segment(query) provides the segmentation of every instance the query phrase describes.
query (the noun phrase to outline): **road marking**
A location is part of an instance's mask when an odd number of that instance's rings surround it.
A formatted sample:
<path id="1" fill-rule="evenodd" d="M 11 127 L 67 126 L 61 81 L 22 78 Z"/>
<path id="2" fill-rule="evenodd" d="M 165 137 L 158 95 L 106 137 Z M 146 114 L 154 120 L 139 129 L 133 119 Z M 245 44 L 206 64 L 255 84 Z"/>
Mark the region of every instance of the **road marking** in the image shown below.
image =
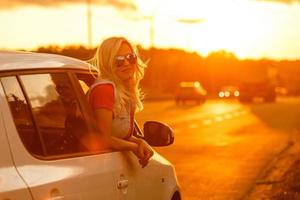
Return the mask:
<path id="1" fill-rule="evenodd" d="M 227 114 L 223 117 L 226 119 L 231 119 L 232 117 L 232 115 L 228 113 L 229 114 Z"/>
<path id="2" fill-rule="evenodd" d="M 224 120 L 225 119 L 221 116 L 217 116 L 213 119 L 217 122 L 220 122 Z"/>
<path id="3" fill-rule="evenodd" d="M 221 121 L 232 119 L 239 116 L 244 115 L 248 113 L 246 110 L 242 110 L 240 111 L 235 111 L 231 113 L 227 113 L 219 116 L 216 116 L 212 118 L 203 119 L 202 122 L 203 125 L 210 125 L 214 123 L 223 122 Z M 199 124 L 193 123 L 191 125 L 190 123 L 188 127 L 191 129 L 194 129 L 199 127 Z"/>
<path id="4" fill-rule="evenodd" d="M 191 125 L 190 123 L 189 128 L 194 129 L 199 127 L 199 125 L 194 123 L 192 124 Z"/>
<path id="5" fill-rule="evenodd" d="M 223 147 L 228 146 L 228 142 L 222 141 L 218 141 L 220 142 L 216 143 L 216 146 L 221 147 Z"/>
<path id="6" fill-rule="evenodd" d="M 232 114 L 236 117 L 240 115 L 240 113 L 239 112 L 235 112 Z"/>
<path id="7" fill-rule="evenodd" d="M 210 119 L 206 119 L 201 122 L 205 125 L 209 125 L 213 123 L 214 122 Z"/>

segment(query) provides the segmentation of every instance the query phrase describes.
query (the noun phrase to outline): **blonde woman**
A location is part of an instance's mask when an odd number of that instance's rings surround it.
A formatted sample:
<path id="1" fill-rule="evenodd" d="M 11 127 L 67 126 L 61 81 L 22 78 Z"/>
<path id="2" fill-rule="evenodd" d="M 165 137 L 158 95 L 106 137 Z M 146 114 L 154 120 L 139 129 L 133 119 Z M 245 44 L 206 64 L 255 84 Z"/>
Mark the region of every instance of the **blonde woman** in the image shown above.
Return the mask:
<path id="1" fill-rule="evenodd" d="M 139 87 L 139 81 L 143 78 L 145 65 L 142 62 L 138 57 L 135 50 L 128 40 L 122 37 L 112 37 L 103 41 L 101 45 L 98 48 L 94 56 L 90 61 L 97 69 L 99 73 L 97 79 L 88 92 L 88 100 L 93 110 L 96 117 L 98 127 L 102 137 L 109 148 L 116 150 L 128 150 L 133 152 L 137 156 L 142 167 L 145 167 L 153 154 L 152 148 L 144 140 L 137 138 L 132 135 L 134 126 L 134 114 L 143 109 L 143 105 L 141 101 L 141 95 Z"/>

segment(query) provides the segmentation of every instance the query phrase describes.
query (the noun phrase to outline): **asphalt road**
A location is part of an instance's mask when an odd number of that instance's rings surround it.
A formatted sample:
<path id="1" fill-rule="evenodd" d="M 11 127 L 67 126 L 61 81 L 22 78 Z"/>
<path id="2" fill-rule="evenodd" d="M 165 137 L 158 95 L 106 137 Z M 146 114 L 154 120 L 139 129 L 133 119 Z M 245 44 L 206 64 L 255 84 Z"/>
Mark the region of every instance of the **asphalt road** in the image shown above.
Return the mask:
<path id="1" fill-rule="evenodd" d="M 194 105 L 192 102 L 187 105 L 181 106 L 176 106 L 174 101 L 165 101 L 145 103 L 145 110 L 137 115 L 137 120 L 141 126 L 146 120 L 157 120 L 168 124 L 173 128 L 175 135 L 175 141 L 173 145 L 166 147 L 154 148 L 162 155 L 174 164 L 182 191 L 183 198 L 189 200 L 230 200 L 243 199 L 259 179 L 270 162 L 285 148 L 292 137 L 300 129 L 300 98 L 283 98 L 274 103 L 268 104 L 257 102 L 253 104 L 243 105 L 234 100 L 226 101 L 209 101 L 202 105 Z"/>

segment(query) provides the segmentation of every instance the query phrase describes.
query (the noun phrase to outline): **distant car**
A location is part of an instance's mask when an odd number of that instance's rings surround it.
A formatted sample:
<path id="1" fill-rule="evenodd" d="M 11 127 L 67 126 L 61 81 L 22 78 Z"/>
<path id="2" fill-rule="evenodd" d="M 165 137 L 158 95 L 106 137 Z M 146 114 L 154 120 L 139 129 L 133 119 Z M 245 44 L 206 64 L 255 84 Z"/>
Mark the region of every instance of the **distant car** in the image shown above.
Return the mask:
<path id="1" fill-rule="evenodd" d="M 101 137 L 94 137 L 97 133 L 94 117 L 86 101 L 86 92 L 94 80 L 95 73 L 87 63 L 76 59 L 57 55 L 34 53 L 0 51 L 0 167 L 0 200 L 52 200 L 56 199 L 83 200 L 114 200 L 118 199 L 169 200 L 181 200 L 180 190 L 173 165 L 156 152 L 146 167 L 142 169 L 136 157 L 132 152 L 98 148 L 94 145 L 101 144 Z M 144 125 L 144 132 L 140 130 L 136 122 L 134 128 L 134 135 L 145 140 L 152 146 L 166 146 L 173 143 L 174 137 L 172 129 L 166 125 L 155 121 L 147 121 Z"/>
<path id="2" fill-rule="evenodd" d="M 222 88 L 221 89 L 218 94 L 219 98 L 235 98 L 239 97 L 240 93 L 237 87 L 233 86 L 226 86 Z"/>
<path id="3" fill-rule="evenodd" d="M 197 104 L 201 104 L 205 102 L 206 100 L 206 96 L 207 92 L 206 91 L 201 85 L 199 82 L 181 82 L 175 94 L 175 100 L 177 105 L 182 104 L 180 103 L 184 104 L 188 101 L 193 101 L 197 103 Z"/>
<path id="4" fill-rule="evenodd" d="M 252 102 L 255 98 L 259 98 L 263 99 L 264 102 L 275 102 L 276 100 L 276 96 L 275 85 L 274 85 L 268 81 L 262 81 L 264 82 L 250 83 L 242 83 L 239 88 L 240 88 L 239 102 L 246 103 Z"/>
<path id="5" fill-rule="evenodd" d="M 280 86 L 282 87 L 278 86 L 276 87 L 275 88 L 275 92 L 277 96 L 287 96 L 288 95 L 288 91 L 286 87 L 284 87 Z"/>

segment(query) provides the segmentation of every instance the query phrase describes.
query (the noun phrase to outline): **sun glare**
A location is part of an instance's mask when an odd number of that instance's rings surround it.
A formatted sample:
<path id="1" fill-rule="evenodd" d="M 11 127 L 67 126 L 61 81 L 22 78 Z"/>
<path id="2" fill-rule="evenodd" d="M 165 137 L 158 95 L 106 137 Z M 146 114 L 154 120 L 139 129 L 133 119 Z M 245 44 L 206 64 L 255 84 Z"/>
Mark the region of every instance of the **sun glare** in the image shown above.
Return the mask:
<path id="1" fill-rule="evenodd" d="M 226 0 L 220 1 L 216 0 L 204 1 L 184 0 L 186 1 L 174 0 L 166 0 L 159 3 L 156 0 L 147 11 L 149 15 L 149 9 L 156 19 L 164 18 L 167 23 L 162 24 L 157 19 L 155 25 L 156 29 L 157 43 L 161 46 L 179 46 L 191 51 L 197 51 L 201 54 L 207 55 L 209 52 L 223 49 L 233 52 L 239 57 L 243 58 L 248 57 L 267 57 L 274 53 L 273 46 L 283 40 L 287 44 L 282 44 L 280 49 L 287 45 L 289 38 L 282 34 L 283 30 L 279 30 L 285 23 L 291 26 L 291 22 L 289 13 L 291 9 L 290 6 L 283 6 L 280 4 L 268 3 L 244 0 Z M 146 7 L 146 3 L 143 4 L 144 1 L 138 1 L 139 7 Z M 294 28 L 293 32 L 299 32 Z M 145 11 L 141 8 L 141 12 Z M 276 52 L 279 56 L 280 52 Z"/>
<path id="2" fill-rule="evenodd" d="M 114 35 L 121 35 L 127 37 L 135 43 L 147 47 L 153 45 L 159 48 L 181 48 L 191 51 L 195 51 L 205 56 L 212 51 L 223 50 L 229 51 L 241 58 L 249 57 L 254 58 L 268 57 L 277 58 L 294 58 L 299 57 L 300 50 L 295 41 L 299 40 L 300 30 L 299 22 L 300 18 L 300 4 L 287 5 L 276 3 L 248 0 L 173 0 L 134 0 L 137 10 L 120 11 L 112 6 L 96 5 L 92 6 L 92 25 L 93 45 L 98 44 L 102 39 Z M 82 4 L 72 5 L 48 8 L 40 7 L 22 7 L 12 10 L 2 10 L 0 14 L 0 21 L 1 27 L 6 27 L 1 30 L 0 48 L 24 48 L 33 49 L 39 46 L 50 45 L 87 44 L 87 26 L 86 5 Z"/>

